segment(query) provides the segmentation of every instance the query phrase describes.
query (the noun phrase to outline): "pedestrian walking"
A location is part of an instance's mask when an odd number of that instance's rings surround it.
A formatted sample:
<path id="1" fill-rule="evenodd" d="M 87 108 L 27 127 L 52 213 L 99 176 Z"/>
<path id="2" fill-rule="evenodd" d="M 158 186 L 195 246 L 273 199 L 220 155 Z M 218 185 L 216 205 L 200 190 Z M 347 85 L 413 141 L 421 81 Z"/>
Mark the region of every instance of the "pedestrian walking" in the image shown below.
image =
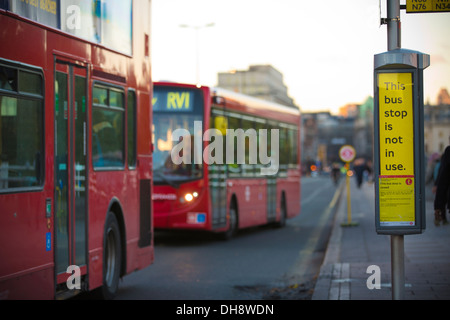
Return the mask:
<path id="1" fill-rule="evenodd" d="M 435 225 L 439 226 L 441 221 L 444 224 L 448 224 L 446 216 L 446 209 L 450 210 L 450 145 L 446 147 L 446 148 L 441 158 L 438 175 L 437 176 L 433 190 L 435 193 L 434 207 L 435 213 Z"/>
<path id="2" fill-rule="evenodd" d="M 334 163 L 332 164 L 331 175 L 332 181 L 333 181 L 335 185 L 339 185 L 338 184 L 340 177 L 340 167 L 338 163 Z"/>
<path id="3" fill-rule="evenodd" d="M 434 187 L 436 180 L 440 165 L 440 161 L 442 154 L 435 152 L 429 158 L 426 170 L 426 184 L 431 183 L 432 183 Z"/>
<path id="4" fill-rule="evenodd" d="M 355 172 L 357 180 L 357 185 L 360 189 L 363 181 L 364 172 L 366 172 L 369 174 L 371 173 L 371 169 L 367 164 L 363 158 L 359 158 L 357 159 L 356 159 L 354 164 L 354 168 L 353 168 Z"/>

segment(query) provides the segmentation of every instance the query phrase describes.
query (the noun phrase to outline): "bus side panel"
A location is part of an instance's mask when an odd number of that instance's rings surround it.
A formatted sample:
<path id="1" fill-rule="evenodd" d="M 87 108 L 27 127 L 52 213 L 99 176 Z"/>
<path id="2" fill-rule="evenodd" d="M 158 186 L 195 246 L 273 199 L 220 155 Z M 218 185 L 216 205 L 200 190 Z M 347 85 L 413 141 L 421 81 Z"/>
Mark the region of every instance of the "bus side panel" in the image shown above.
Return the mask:
<path id="1" fill-rule="evenodd" d="M 47 228 L 46 206 L 42 191 L 35 193 L 27 193 L 16 195 L 0 195 L 0 206 L 1 210 L 0 219 L 1 230 L 0 235 L 0 299 L 36 298 L 40 299 L 53 298 L 53 238 L 52 229 Z"/>
<path id="2" fill-rule="evenodd" d="M 0 194 L 0 299 L 35 298 L 41 299 L 54 298 L 54 283 L 53 268 L 54 248 L 53 219 L 47 220 L 46 215 L 46 199 L 51 200 L 53 211 L 53 173 L 51 167 L 54 143 L 51 134 L 53 130 L 53 102 L 52 93 L 53 83 L 52 70 L 48 70 L 45 56 L 46 36 L 46 32 L 25 22 L 20 22 L 4 14 L 0 14 L 0 23 L 2 30 L 2 41 L 5 45 L 0 46 L 0 58 L 31 65 L 43 69 L 43 82 L 45 87 L 44 110 L 45 181 L 41 190 L 33 191 L 22 190 L 21 192 Z M 23 38 L 28 40 L 20 51 L 12 44 Z"/>
<path id="3" fill-rule="evenodd" d="M 285 197 L 287 209 L 287 218 L 291 218 L 297 216 L 300 212 L 300 174 L 299 170 L 288 170 L 288 178 L 278 179 L 277 182 L 277 199 L 281 199 L 282 192 L 285 192 Z M 277 203 L 277 208 L 279 208 L 281 202 Z M 280 218 L 277 214 L 277 220 Z"/>
<path id="4" fill-rule="evenodd" d="M 230 179 L 227 181 L 228 211 L 230 204 L 232 195 L 236 196 L 237 200 L 239 228 L 245 228 L 253 226 L 262 225 L 267 223 L 266 204 L 266 179 Z"/>
<path id="5" fill-rule="evenodd" d="M 102 268 L 103 252 L 102 248 L 97 248 L 95 249 L 89 249 L 88 257 L 89 261 L 88 267 L 89 267 L 88 273 L 89 275 L 89 290 L 92 290 L 96 288 L 101 286 L 103 281 L 102 278 L 102 272 L 103 274 Z"/>
<path id="6" fill-rule="evenodd" d="M 106 174 L 103 172 L 94 172 L 91 166 L 89 178 L 89 194 L 88 198 L 89 204 L 88 229 L 89 227 L 88 237 L 89 251 L 88 249 L 89 261 L 89 289 L 92 290 L 102 285 L 102 278 L 103 248 L 104 226 L 108 209 L 108 204 L 109 200 L 106 195 L 109 193 L 105 190 L 109 183 L 105 186 L 100 185 L 102 181 L 97 177 Z M 92 208 L 96 208 L 94 213 Z M 114 181 L 112 177 L 110 181 Z"/>
<path id="7" fill-rule="evenodd" d="M 137 249 L 139 237 L 139 201 L 137 171 L 132 171 L 127 173 L 121 170 L 113 171 L 93 171 L 90 176 L 89 203 L 90 210 L 89 221 L 89 269 L 90 273 L 89 280 L 90 290 L 102 285 L 102 271 L 103 251 L 104 231 L 107 211 L 113 211 L 118 218 L 119 226 L 123 220 L 123 226 L 125 233 L 124 238 L 127 240 L 122 244 L 126 246 L 127 263 L 125 273 L 126 274 L 138 268 L 138 263 L 134 261 L 137 255 Z"/>
<path id="8" fill-rule="evenodd" d="M 54 299 L 54 280 L 53 267 L 51 264 L 47 269 L 35 271 L 28 271 L 21 275 L 12 275 L 14 276 L 0 282 L 0 300 L 47 300 Z"/>
<path id="9" fill-rule="evenodd" d="M 149 194 L 142 194 L 143 190 L 138 190 L 139 194 L 138 197 L 149 200 L 150 212 L 148 231 L 150 234 L 151 241 L 150 245 L 143 247 L 135 246 L 136 254 L 132 256 L 128 256 L 127 261 L 134 260 L 135 264 L 128 267 L 128 272 L 132 272 L 133 270 L 140 269 L 153 263 L 154 259 L 154 244 L 153 239 L 154 225 L 153 220 L 154 210 L 152 198 L 153 192 L 153 186 L 152 173 L 153 169 L 152 158 L 151 128 L 152 118 L 152 109 L 150 103 L 152 94 L 147 93 L 151 91 L 150 80 L 150 75 L 145 72 L 150 67 L 144 69 L 141 77 L 148 89 L 138 91 L 137 128 L 137 159 L 138 171 L 137 177 L 141 182 L 145 180 L 149 180 Z M 138 232 L 139 236 L 141 219 L 139 219 L 141 207 L 138 207 L 136 212 Z M 137 77 L 140 73 L 135 73 Z"/>

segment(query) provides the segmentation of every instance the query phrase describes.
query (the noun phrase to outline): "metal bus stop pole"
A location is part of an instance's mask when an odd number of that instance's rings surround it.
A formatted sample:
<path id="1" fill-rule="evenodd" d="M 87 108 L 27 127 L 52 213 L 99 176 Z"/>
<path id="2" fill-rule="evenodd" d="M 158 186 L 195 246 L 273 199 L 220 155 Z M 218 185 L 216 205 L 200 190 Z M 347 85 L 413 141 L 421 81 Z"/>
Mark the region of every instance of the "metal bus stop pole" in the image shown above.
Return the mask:
<path id="1" fill-rule="evenodd" d="M 405 276 L 404 253 L 404 235 L 391 235 L 391 257 L 392 289 L 392 300 L 403 300 L 405 296 Z"/>
<path id="2" fill-rule="evenodd" d="M 392 284 L 392 300 L 403 300 L 405 296 L 405 283 L 404 260 L 404 235 L 391 235 L 391 262 Z M 402 48 L 401 47 L 401 37 L 400 14 L 400 0 L 387 0 L 387 31 L 388 51 Z"/>

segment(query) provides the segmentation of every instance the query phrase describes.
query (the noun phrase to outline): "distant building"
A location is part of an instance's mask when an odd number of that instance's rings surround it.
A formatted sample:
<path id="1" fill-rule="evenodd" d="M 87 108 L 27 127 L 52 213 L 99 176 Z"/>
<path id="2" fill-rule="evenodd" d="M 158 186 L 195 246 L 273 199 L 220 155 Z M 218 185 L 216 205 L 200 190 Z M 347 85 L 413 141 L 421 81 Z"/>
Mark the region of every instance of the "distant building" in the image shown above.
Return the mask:
<path id="1" fill-rule="evenodd" d="M 302 113 L 302 128 L 303 132 L 302 151 L 302 163 L 304 169 L 307 173 L 312 164 L 321 170 L 326 170 L 335 162 L 342 162 L 339 157 L 339 150 L 344 145 L 352 145 L 355 149 L 357 158 L 363 158 L 369 161 L 373 161 L 373 98 L 369 96 L 363 104 L 348 104 L 340 109 L 340 115 L 334 116 L 328 112 L 306 113 Z"/>
<path id="2" fill-rule="evenodd" d="M 371 96 L 366 99 L 364 103 L 358 106 L 355 118 L 354 127 L 354 146 L 357 158 L 363 158 L 366 160 L 373 160 L 373 156 L 374 152 L 373 148 L 374 140 L 374 102 Z"/>
<path id="3" fill-rule="evenodd" d="M 298 108 L 295 104 L 292 98 L 289 97 L 287 93 L 287 88 L 283 82 L 283 75 L 276 69 L 270 65 L 251 65 L 248 70 L 234 70 L 227 72 L 222 72 L 218 73 L 218 87 L 241 93 L 288 106 Z"/>
<path id="4" fill-rule="evenodd" d="M 425 105 L 424 110 L 424 123 L 425 145 L 425 152 L 427 156 L 431 156 L 434 153 L 442 154 L 450 142 L 450 97 L 446 89 L 441 89 L 437 98 L 437 105 Z"/>
<path id="5" fill-rule="evenodd" d="M 338 151 L 343 144 L 351 144 L 355 149 L 357 158 L 364 158 L 368 160 L 373 160 L 374 134 L 374 104 L 373 97 L 369 97 L 361 104 L 348 104 L 340 108 L 340 116 L 333 116 L 328 112 L 302 113 L 302 159 L 303 168 L 307 171 L 312 164 L 321 167 L 318 169 L 325 169 L 334 162 L 339 160 Z M 424 106 L 424 131 L 425 157 L 430 161 L 439 158 L 450 143 L 450 96 L 446 89 L 441 89 L 436 100 L 436 106 L 428 103 Z"/>
<path id="6" fill-rule="evenodd" d="M 437 105 L 450 105 L 450 96 L 447 90 L 448 89 L 442 88 L 439 93 L 438 96 L 437 101 Z"/>
<path id="7" fill-rule="evenodd" d="M 301 156 L 301 161 L 303 168 L 303 170 L 308 171 L 310 166 L 315 164 L 318 159 L 317 158 L 319 141 L 318 136 L 317 113 L 303 113 L 302 116 L 302 149 L 300 154 Z"/>
<path id="8" fill-rule="evenodd" d="M 351 117 L 357 117 L 359 104 L 351 103 L 347 104 L 346 105 L 339 108 L 339 115 L 346 118 Z"/>
<path id="9" fill-rule="evenodd" d="M 327 112 L 318 112 L 316 113 L 303 113 L 302 118 L 303 140 L 301 157 L 303 168 L 307 174 L 312 164 L 315 165 L 319 171 L 325 170 L 334 162 L 340 162 L 339 155 L 339 149 L 344 145 L 354 145 L 354 117 L 348 117 L 334 116 Z"/>

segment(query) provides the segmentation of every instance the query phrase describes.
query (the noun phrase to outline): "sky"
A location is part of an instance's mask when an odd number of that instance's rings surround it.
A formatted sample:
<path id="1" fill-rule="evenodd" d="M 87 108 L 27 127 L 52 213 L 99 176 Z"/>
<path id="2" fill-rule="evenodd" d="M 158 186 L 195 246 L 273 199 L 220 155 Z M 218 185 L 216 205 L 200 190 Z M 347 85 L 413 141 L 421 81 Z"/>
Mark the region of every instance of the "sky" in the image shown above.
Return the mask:
<path id="1" fill-rule="evenodd" d="M 341 106 L 351 103 L 363 103 L 369 96 L 373 96 L 373 55 L 387 51 L 387 26 L 378 24 L 380 16 L 386 18 L 386 0 L 323 0 L 319 1 L 287 0 L 152 0 L 152 19 L 151 52 L 153 81 L 163 80 L 192 83 L 199 81 L 202 85 L 217 86 L 217 73 L 235 70 L 247 70 L 250 65 L 265 64 L 271 65 L 283 74 L 283 80 L 288 89 L 288 94 L 303 112 L 329 111 L 336 114 Z M 431 13 L 407 14 L 405 10 L 401 10 L 401 47 L 422 52 L 430 55 L 431 64 L 424 72 L 424 100 L 434 104 L 441 87 L 450 90 L 450 13 Z"/>

